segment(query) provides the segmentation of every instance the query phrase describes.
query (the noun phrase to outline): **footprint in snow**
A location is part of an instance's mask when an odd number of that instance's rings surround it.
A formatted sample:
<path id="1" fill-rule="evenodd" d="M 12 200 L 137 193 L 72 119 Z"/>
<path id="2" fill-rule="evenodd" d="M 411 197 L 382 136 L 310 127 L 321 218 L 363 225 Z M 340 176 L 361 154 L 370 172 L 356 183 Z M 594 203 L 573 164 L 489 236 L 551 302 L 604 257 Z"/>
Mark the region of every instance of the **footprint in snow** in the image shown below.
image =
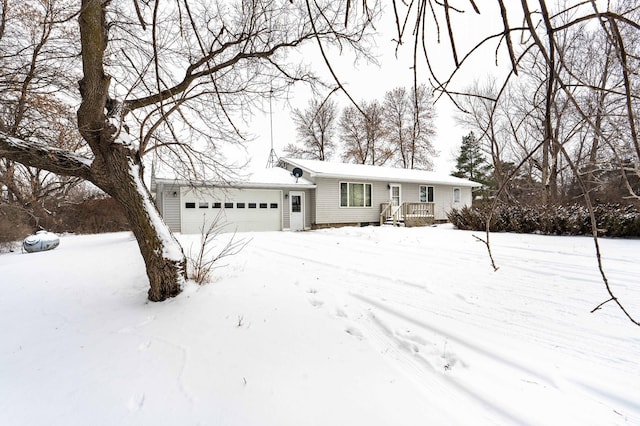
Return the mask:
<path id="1" fill-rule="evenodd" d="M 313 307 L 318 308 L 322 307 L 324 305 L 324 301 L 318 299 L 312 298 L 311 299 L 310 297 L 309 302 Z"/>
<path id="2" fill-rule="evenodd" d="M 345 332 L 349 334 L 358 338 L 359 339 L 363 339 L 364 337 L 363 333 L 357 327 L 353 326 L 347 326 L 345 330 Z"/>
<path id="3" fill-rule="evenodd" d="M 145 351 L 149 349 L 152 343 L 150 339 L 149 341 L 144 342 L 140 344 L 138 348 L 140 352 L 141 351 Z"/>
<path id="4" fill-rule="evenodd" d="M 335 315 L 338 317 L 343 318 L 348 318 L 348 315 L 345 310 L 340 307 L 337 307 L 335 311 Z"/>
<path id="5" fill-rule="evenodd" d="M 130 411 L 140 411 L 142 408 L 145 402 L 145 398 L 146 396 L 144 392 L 143 393 L 132 395 L 129 399 L 128 403 L 128 407 Z"/>

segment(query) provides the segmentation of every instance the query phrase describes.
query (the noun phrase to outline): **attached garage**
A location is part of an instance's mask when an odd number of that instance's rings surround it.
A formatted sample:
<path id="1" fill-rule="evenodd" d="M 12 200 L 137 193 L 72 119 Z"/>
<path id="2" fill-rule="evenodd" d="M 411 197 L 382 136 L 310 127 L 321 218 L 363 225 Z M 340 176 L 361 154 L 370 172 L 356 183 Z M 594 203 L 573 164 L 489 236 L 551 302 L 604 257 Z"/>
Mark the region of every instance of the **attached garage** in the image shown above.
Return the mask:
<path id="1" fill-rule="evenodd" d="M 267 231 L 277 231 L 282 230 L 282 201 L 283 195 L 281 190 L 241 188 L 181 188 L 182 233 L 200 233 L 203 228 L 207 229 L 213 221 L 218 221 L 224 232 Z"/>
<path id="2" fill-rule="evenodd" d="M 191 182 L 172 179 L 153 178 L 151 188 L 155 194 L 156 204 L 165 221 L 172 231 L 188 234 L 199 234 L 216 221 L 222 232 L 272 231 L 309 229 L 312 221 L 311 214 L 313 210 L 308 204 L 312 199 L 312 191 L 316 188 L 313 183 L 282 168 L 272 168 L 256 172 L 246 181 L 233 184 L 221 184 L 205 182 Z"/>

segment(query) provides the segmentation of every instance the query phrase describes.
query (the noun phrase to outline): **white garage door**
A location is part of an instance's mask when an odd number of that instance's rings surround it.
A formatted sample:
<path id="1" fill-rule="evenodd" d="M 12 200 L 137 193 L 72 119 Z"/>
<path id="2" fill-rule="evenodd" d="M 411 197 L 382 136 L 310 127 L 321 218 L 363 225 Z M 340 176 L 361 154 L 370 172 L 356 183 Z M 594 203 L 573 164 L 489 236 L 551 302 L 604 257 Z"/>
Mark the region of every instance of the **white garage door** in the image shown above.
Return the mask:
<path id="1" fill-rule="evenodd" d="M 200 233 L 203 226 L 207 229 L 217 217 L 225 232 L 265 231 L 282 230 L 282 192 L 278 190 L 254 189 L 221 189 L 216 188 L 203 190 L 184 189 L 181 195 L 182 207 L 182 233 Z"/>

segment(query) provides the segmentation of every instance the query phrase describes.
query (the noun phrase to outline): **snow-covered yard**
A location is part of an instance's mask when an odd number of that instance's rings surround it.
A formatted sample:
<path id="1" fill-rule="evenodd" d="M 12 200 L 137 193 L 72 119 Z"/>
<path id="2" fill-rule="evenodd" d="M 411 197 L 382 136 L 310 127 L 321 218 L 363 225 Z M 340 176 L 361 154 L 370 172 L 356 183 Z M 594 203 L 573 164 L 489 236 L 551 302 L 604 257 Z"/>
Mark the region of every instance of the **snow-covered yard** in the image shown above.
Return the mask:
<path id="1" fill-rule="evenodd" d="M 501 269 L 491 269 L 484 246 L 468 233 L 445 225 L 426 228 L 348 228 L 296 233 L 287 232 L 242 234 L 251 241 L 241 254 L 227 259 L 211 284 L 199 287 L 191 283 L 179 297 L 163 303 L 146 303 L 147 284 L 141 256 L 130 233 L 63 237 L 57 250 L 31 254 L 12 253 L 0 255 L 0 319 L 3 329 L 0 345 L 0 424 L 13 425 L 333 425 L 382 425 L 519 424 L 574 425 L 640 424 L 640 329 L 630 323 L 612 303 L 591 315 L 590 310 L 608 298 L 598 272 L 590 238 L 492 234 L 494 255 Z M 640 240 L 601 240 L 605 267 L 614 288 L 631 313 L 640 318 Z M 200 237 L 181 235 L 186 251 Z"/>

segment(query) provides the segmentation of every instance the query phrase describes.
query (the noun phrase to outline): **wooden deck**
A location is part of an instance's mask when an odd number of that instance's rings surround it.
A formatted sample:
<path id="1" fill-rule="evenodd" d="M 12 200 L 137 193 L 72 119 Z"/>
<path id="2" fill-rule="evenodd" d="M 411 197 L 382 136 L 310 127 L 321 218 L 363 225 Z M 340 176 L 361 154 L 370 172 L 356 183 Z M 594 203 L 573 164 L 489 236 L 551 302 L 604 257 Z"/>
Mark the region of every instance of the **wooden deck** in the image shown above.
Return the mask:
<path id="1" fill-rule="evenodd" d="M 399 226 L 403 225 L 408 227 L 417 226 L 427 226 L 434 223 L 434 203 L 413 203 L 405 202 L 398 206 L 393 205 L 390 203 L 382 203 L 380 207 L 380 225 L 386 224 L 390 224 L 394 226 Z"/>

